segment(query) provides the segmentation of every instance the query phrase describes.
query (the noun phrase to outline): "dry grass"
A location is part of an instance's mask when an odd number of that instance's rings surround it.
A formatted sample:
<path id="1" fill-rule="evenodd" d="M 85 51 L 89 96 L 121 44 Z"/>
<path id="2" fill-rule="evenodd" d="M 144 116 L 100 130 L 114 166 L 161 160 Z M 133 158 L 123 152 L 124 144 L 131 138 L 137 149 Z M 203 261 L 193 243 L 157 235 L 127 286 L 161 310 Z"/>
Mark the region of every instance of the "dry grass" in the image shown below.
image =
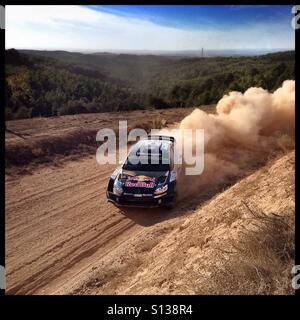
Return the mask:
<path id="1" fill-rule="evenodd" d="M 294 229 L 294 215 L 274 214 L 268 215 L 258 209 L 253 210 L 247 205 L 251 217 L 242 218 L 248 221 L 240 232 L 238 240 L 230 240 L 231 247 L 229 251 L 229 258 L 223 261 L 220 266 L 211 268 L 214 276 L 206 285 L 205 291 L 211 294 L 259 294 L 290 294 L 294 293 L 291 285 L 291 267 L 294 263 L 295 244 Z M 204 290 L 200 287 L 198 293 Z M 216 249 L 223 251 L 220 247 Z"/>
<path id="2" fill-rule="evenodd" d="M 152 121 L 152 128 L 155 129 L 161 129 L 165 127 L 166 127 L 167 122 L 166 119 L 165 119 L 160 116 L 155 117 Z"/>
<path id="3" fill-rule="evenodd" d="M 84 129 L 74 130 L 67 132 L 63 135 L 58 136 L 54 135 L 50 136 L 44 136 L 37 139 L 28 139 L 24 141 L 6 146 L 6 167 L 15 166 L 22 166 L 27 165 L 32 162 L 42 163 L 51 161 L 51 157 L 58 155 L 62 155 L 66 156 L 75 151 L 80 153 L 83 149 L 82 146 L 90 146 L 94 150 L 96 147 L 96 142 L 95 137 L 97 131 L 93 130 Z"/>

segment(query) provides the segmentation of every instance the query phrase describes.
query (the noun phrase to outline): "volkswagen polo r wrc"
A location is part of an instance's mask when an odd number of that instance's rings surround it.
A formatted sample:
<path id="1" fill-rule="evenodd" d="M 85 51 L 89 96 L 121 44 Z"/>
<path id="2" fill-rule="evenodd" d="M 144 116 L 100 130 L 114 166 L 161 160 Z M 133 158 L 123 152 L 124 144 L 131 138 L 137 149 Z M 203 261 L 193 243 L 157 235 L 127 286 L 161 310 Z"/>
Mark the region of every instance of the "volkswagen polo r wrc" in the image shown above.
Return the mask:
<path id="1" fill-rule="evenodd" d="M 174 137 L 158 135 L 152 135 L 145 139 L 140 140 L 131 148 L 123 165 L 115 170 L 109 179 L 107 191 L 107 200 L 118 206 L 131 206 L 152 207 L 163 206 L 168 208 L 172 208 L 176 193 L 176 172 L 174 166 L 174 149 L 175 141 Z"/>

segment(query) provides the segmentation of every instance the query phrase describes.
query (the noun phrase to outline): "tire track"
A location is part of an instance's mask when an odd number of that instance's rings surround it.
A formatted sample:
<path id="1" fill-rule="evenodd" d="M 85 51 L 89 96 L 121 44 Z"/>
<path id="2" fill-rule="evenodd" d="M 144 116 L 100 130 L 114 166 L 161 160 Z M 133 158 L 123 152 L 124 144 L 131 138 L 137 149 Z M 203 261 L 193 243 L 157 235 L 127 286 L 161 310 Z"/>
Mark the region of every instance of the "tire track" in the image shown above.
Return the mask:
<path id="1" fill-rule="evenodd" d="M 131 220 L 120 214 L 118 209 L 107 203 L 105 194 L 106 190 L 107 180 L 114 167 L 110 165 L 102 166 L 102 170 L 93 170 L 95 159 L 87 159 L 74 164 L 65 166 L 56 171 L 45 168 L 36 172 L 31 176 L 22 177 L 18 183 L 15 181 L 6 183 L 6 251 L 7 277 L 7 294 L 29 294 L 45 287 L 67 271 L 72 273 L 76 270 L 76 266 L 84 259 L 89 260 L 91 255 L 103 255 L 103 250 L 110 250 L 110 245 L 121 241 L 123 232 L 130 233 L 131 228 L 136 224 Z M 38 185 L 42 185 L 37 192 Z"/>
<path id="2" fill-rule="evenodd" d="M 97 251 L 103 246 L 110 240 L 116 236 L 123 233 L 127 229 L 131 228 L 135 223 L 124 218 L 125 219 L 121 219 L 124 225 L 120 227 L 119 225 L 112 224 L 111 227 L 106 230 L 104 235 L 100 235 L 98 234 L 83 242 L 79 245 L 74 247 L 66 254 L 54 260 L 44 268 L 34 273 L 34 274 L 27 278 L 24 281 L 13 286 L 6 291 L 6 294 L 31 294 L 35 291 L 48 284 L 47 283 L 61 275 L 66 270 L 72 267 L 83 259 L 89 257 Z"/>
<path id="3" fill-rule="evenodd" d="M 27 267 L 38 261 L 42 258 L 51 255 L 49 254 L 53 255 L 58 251 L 71 242 L 77 238 L 81 239 L 79 238 L 88 232 L 89 230 L 94 229 L 94 227 L 99 223 L 95 223 L 97 224 L 91 225 L 87 228 L 86 228 L 79 233 L 66 238 L 64 241 L 58 243 L 51 247 L 50 247 L 36 258 L 25 263 L 5 274 L 9 276 L 23 268 Z M 116 221 L 113 221 L 103 227 L 99 232 L 103 232 L 113 226 L 125 219 L 121 218 Z M 103 223 L 107 221 L 107 220 L 111 220 L 109 216 Z"/>
<path id="4" fill-rule="evenodd" d="M 87 178 L 77 181 L 72 181 L 73 185 L 70 186 L 70 181 L 67 182 L 59 185 L 56 185 L 48 189 L 43 190 L 29 195 L 25 197 L 21 198 L 16 201 L 15 200 L 9 201 L 6 202 L 6 209 L 8 210 L 12 208 L 14 208 L 19 205 L 23 205 L 25 201 L 26 202 L 31 202 L 37 200 L 41 200 L 54 194 L 59 193 L 69 188 L 77 185 L 80 184 L 86 183 L 94 179 L 102 177 L 104 178 L 98 180 L 102 181 L 108 177 L 109 173 L 111 173 L 111 170 L 107 170 L 107 171 L 98 175 Z M 69 179 L 72 180 L 73 178 Z"/>

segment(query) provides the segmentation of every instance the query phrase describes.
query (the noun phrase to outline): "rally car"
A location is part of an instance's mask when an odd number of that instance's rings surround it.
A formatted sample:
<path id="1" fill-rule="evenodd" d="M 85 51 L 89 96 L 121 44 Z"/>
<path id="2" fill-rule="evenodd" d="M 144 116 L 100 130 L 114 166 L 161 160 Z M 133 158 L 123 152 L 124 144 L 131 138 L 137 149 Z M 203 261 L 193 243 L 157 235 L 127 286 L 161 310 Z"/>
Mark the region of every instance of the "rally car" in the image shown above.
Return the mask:
<path id="1" fill-rule="evenodd" d="M 107 197 L 108 201 L 112 202 L 116 205 L 121 206 L 132 206 L 151 207 L 164 206 L 170 209 L 173 205 L 176 194 L 176 172 L 174 166 L 174 149 L 175 141 L 174 137 L 158 135 L 152 135 L 145 139 L 139 140 L 131 149 L 123 165 L 114 171 L 109 180 L 107 191 Z"/>

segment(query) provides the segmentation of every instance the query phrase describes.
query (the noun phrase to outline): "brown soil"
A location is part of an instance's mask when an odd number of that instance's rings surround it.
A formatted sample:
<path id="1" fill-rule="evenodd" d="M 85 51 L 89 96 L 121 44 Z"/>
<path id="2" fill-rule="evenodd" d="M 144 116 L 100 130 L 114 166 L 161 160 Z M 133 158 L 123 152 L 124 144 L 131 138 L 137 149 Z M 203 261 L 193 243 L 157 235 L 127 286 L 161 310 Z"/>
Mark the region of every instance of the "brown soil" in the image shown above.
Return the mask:
<path id="1" fill-rule="evenodd" d="M 32 159 L 26 164 L 9 163 L 10 172 L 6 176 L 6 193 L 5 197 L 6 217 L 5 221 L 7 294 L 291 294 L 291 271 L 294 255 L 294 152 L 290 152 L 269 162 L 263 167 L 224 190 L 219 189 L 208 195 L 200 194 L 191 200 L 179 204 L 171 212 L 164 209 L 120 209 L 106 202 L 105 192 L 108 179 L 115 165 L 98 165 L 91 150 L 82 156 L 75 147 L 76 161 L 66 161 L 62 157 L 57 166 L 47 164 L 41 160 L 38 166 L 32 166 Z M 7 127 L 25 136 L 25 140 L 9 133 L 6 137 L 6 151 L 17 144 L 23 145 L 28 137 L 35 142 L 55 136 L 65 137 L 64 132 L 80 128 L 87 121 L 84 130 L 94 130 L 99 127 L 112 126 L 111 114 L 96 114 L 43 119 L 22 120 L 8 122 Z M 191 110 L 169 110 L 157 112 L 170 123 L 179 120 Z M 138 122 L 145 121 L 145 115 L 141 110 L 136 113 L 119 114 L 120 118 Z M 57 156 L 49 154 L 49 163 L 53 164 Z M 28 174 L 18 174 L 21 167 Z"/>

